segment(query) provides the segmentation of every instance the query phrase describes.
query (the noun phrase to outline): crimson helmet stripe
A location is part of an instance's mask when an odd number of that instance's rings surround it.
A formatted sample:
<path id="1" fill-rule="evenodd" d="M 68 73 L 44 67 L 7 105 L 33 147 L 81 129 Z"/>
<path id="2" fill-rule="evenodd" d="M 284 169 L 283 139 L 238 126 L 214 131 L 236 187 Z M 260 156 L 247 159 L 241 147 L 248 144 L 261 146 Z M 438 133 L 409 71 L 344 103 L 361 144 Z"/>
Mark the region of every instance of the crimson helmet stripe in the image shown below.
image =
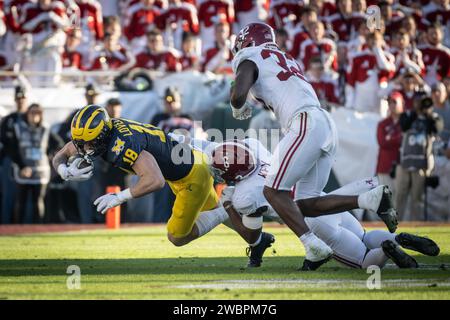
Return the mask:
<path id="1" fill-rule="evenodd" d="M 274 181 L 271 188 L 278 190 L 278 189 L 291 160 L 293 155 L 301 144 L 306 134 L 307 120 L 307 114 L 308 113 L 304 112 L 300 114 L 300 125 L 299 134 L 296 138 L 291 148 L 284 157 L 278 172 Z"/>

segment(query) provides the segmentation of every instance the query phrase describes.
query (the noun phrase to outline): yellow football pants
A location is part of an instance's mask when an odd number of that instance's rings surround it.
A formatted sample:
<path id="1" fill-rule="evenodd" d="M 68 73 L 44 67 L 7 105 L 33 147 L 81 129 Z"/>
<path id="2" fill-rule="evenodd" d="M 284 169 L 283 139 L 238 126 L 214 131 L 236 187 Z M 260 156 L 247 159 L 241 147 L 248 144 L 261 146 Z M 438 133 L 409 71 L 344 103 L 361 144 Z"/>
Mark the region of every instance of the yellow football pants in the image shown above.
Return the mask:
<path id="1" fill-rule="evenodd" d="M 176 181 L 167 181 L 171 189 L 174 193 L 176 197 L 172 211 L 172 214 L 168 222 L 167 227 L 168 232 L 174 237 L 179 238 L 186 236 L 190 233 L 197 218 L 200 212 L 213 209 L 217 206 L 218 198 L 213 185 L 213 179 L 210 173 L 207 162 L 207 156 L 203 153 L 197 150 L 193 150 L 194 158 L 194 164 L 189 174 L 185 177 Z"/>

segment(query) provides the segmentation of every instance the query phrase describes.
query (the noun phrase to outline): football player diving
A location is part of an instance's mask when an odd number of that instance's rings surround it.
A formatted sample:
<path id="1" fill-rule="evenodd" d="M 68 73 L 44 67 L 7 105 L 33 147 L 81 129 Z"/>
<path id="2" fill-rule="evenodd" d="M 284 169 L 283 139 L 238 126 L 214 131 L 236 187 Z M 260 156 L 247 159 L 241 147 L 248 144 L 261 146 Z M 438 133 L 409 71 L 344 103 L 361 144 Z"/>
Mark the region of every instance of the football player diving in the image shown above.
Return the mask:
<path id="1" fill-rule="evenodd" d="M 109 209 L 125 202 L 130 199 L 139 197 L 161 189 L 166 181 L 176 196 L 170 219 L 167 224 L 168 238 L 175 246 L 184 245 L 206 233 L 227 218 L 227 214 L 222 210 L 214 210 L 217 206 L 218 198 L 213 185 L 213 179 L 210 173 L 206 155 L 200 151 L 192 148 L 188 145 L 179 143 L 161 130 L 154 126 L 120 118 L 110 118 L 104 108 L 96 105 L 89 105 L 79 110 L 72 119 L 71 130 L 72 141 L 68 142 L 55 156 L 53 160 L 53 167 L 64 180 L 73 180 L 77 181 L 89 179 L 93 172 L 93 164 L 82 166 L 83 159 L 90 159 L 100 156 L 114 166 L 139 177 L 138 182 L 134 185 L 117 193 L 105 194 L 94 201 L 98 211 L 104 213 Z M 68 165 L 68 160 L 75 155 L 82 155 Z"/>

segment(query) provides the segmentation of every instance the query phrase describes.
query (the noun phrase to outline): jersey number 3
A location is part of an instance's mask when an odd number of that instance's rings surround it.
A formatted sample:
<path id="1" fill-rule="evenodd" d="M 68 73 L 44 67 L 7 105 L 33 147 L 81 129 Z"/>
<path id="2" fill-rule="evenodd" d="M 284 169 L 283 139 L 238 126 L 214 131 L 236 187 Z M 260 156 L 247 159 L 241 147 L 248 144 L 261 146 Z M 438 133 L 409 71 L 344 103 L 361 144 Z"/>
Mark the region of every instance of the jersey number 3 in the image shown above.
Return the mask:
<path id="1" fill-rule="evenodd" d="M 268 49 L 261 50 L 261 55 L 264 60 L 268 58 L 272 55 L 276 57 L 278 65 L 284 70 L 277 74 L 277 78 L 281 81 L 287 81 L 291 76 L 295 76 L 305 81 L 306 80 L 300 68 L 293 58 L 284 54 L 280 52 Z M 288 67 L 287 60 L 293 61 L 298 67 L 292 66 Z"/>

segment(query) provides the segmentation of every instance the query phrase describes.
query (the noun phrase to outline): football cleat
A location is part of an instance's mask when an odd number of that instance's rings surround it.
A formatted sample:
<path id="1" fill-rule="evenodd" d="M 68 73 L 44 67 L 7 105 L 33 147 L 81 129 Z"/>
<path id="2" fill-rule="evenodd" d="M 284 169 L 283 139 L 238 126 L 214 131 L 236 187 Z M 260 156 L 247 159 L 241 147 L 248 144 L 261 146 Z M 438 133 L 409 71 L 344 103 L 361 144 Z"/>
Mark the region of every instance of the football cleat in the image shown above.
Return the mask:
<path id="1" fill-rule="evenodd" d="M 389 258 L 400 268 L 418 268 L 418 264 L 416 260 L 403 251 L 400 247 L 390 240 L 385 240 L 381 245 L 383 251 L 386 255 Z"/>
<path id="2" fill-rule="evenodd" d="M 247 267 L 251 268 L 260 267 L 262 262 L 262 258 L 265 251 L 268 248 L 275 242 L 275 237 L 271 234 L 263 232 L 262 233 L 261 240 L 259 244 L 253 247 L 251 246 L 248 247 L 246 253 L 249 258 L 248 262 Z"/>
<path id="3" fill-rule="evenodd" d="M 404 248 L 416 251 L 425 255 L 431 256 L 435 256 L 439 255 L 440 249 L 438 245 L 432 240 L 428 238 L 422 237 L 407 233 L 399 233 L 395 238 L 397 243 Z"/>
<path id="4" fill-rule="evenodd" d="M 316 270 L 322 265 L 330 260 L 332 256 L 330 255 L 329 257 L 319 261 L 311 261 L 307 259 L 304 260 L 303 263 L 302 267 L 298 270 L 305 271 L 312 271 Z"/>
<path id="5" fill-rule="evenodd" d="M 389 186 L 382 185 L 371 190 L 367 192 L 369 204 L 372 209 L 384 222 L 391 233 L 395 232 L 397 228 L 398 222 L 397 217 L 397 213 L 393 206 L 392 193 L 388 187 Z"/>

